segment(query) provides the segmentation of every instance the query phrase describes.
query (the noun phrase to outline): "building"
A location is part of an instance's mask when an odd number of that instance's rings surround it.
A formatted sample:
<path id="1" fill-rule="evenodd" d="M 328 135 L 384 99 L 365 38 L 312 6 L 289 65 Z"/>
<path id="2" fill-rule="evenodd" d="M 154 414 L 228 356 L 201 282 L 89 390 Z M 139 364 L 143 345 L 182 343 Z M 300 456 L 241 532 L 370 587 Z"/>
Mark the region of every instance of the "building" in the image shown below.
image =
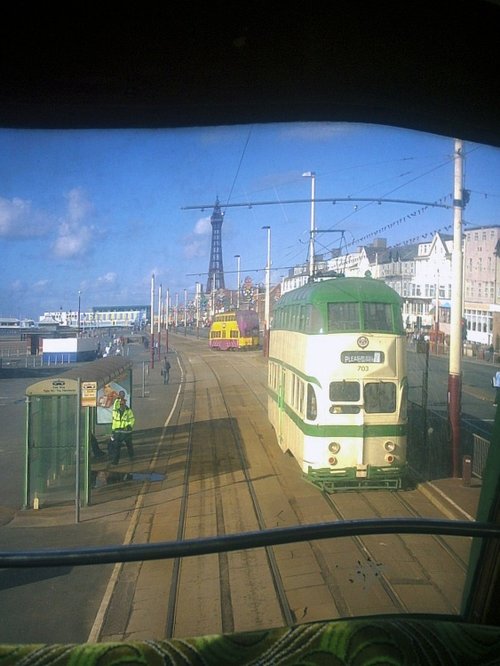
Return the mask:
<path id="1" fill-rule="evenodd" d="M 89 331 L 99 328 L 110 328 L 115 327 L 119 328 L 128 327 L 139 329 L 143 329 L 149 321 L 151 313 L 151 306 L 141 305 L 127 305 L 123 306 L 94 306 L 92 310 L 83 312 L 73 311 L 65 311 L 61 310 L 52 312 L 45 312 L 40 318 L 40 324 L 45 324 L 49 323 L 72 328 L 80 329 L 82 332 Z"/>
<path id="2" fill-rule="evenodd" d="M 464 316 L 467 328 L 467 339 L 476 341 L 482 344 L 494 346 L 496 350 L 500 350 L 500 226 L 470 228 L 465 232 L 464 251 Z"/>
<path id="3" fill-rule="evenodd" d="M 353 252 L 318 263 L 315 273 L 319 277 L 327 278 L 339 273 L 349 276 L 364 276 L 368 270 L 375 279 L 382 279 L 399 293 L 403 300 L 403 320 L 409 332 L 434 332 L 445 345 L 449 341 L 451 306 L 453 289 L 452 274 L 453 237 L 436 232 L 430 241 L 398 246 L 387 247 L 385 239 L 378 239 L 368 246 L 360 246 Z M 495 350 L 500 352 L 500 225 L 472 228 L 464 232 L 463 251 L 463 317 L 465 321 L 467 342 L 482 346 L 494 346 Z M 309 280 L 307 266 L 303 265 L 291 270 L 287 277 L 283 278 L 281 286 L 282 293 L 301 286 Z"/>

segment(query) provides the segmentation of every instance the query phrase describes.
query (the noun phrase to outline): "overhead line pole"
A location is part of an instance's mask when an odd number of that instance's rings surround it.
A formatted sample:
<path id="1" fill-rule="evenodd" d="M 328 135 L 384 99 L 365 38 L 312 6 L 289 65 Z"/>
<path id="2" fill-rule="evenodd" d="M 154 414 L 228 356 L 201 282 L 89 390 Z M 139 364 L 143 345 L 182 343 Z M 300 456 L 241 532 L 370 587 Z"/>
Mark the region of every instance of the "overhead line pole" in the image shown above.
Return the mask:
<path id="1" fill-rule="evenodd" d="M 450 426 L 452 457 L 452 477 L 460 477 L 460 430 L 462 367 L 463 342 L 462 337 L 463 295 L 463 285 L 462 280 L 463 268 L 462 233 L 463 191 L 463 146 L 461 140 L 455 139 L 454 174 L 454 227 L 452 261 L 452 289 L 450 335 L 450 345 L 448 391 L 448 417 Z"/>
<path id="2" fill-rule="evenodd" d="M 150 352 L 151 366 L 152 370 L 154 367 L 154 313 L 155 281 L 154 274 L 152 274 L 151 283 L 151 311 L 150 334 L 150 344 L 151 348 Z"/>

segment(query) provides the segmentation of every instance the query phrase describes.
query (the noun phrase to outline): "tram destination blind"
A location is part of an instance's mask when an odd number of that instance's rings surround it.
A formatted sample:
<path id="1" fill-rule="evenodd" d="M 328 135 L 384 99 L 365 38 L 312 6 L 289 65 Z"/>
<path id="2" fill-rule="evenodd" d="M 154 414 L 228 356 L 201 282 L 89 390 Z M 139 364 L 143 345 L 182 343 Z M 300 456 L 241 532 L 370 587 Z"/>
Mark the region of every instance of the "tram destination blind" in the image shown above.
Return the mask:
<path id="1" fill-rule="evenodd" d="M 380 351 L 343 351 L 341 354 L 341 362 L 346 364 L 355 363 L 375 363 L 377 364 L 384 363 L 385 357 L 384 352 Z"/>

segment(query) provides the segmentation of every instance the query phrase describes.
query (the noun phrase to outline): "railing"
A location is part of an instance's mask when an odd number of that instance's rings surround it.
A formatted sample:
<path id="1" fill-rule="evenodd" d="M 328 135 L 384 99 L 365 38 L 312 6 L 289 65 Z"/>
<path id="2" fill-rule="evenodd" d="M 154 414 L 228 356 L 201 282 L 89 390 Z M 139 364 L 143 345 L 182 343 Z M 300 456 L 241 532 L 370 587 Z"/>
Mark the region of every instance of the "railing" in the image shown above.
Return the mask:
<path id="1" fill-rule="evenodd" d="M 450 444 L 450 435 L 448 419 L 447 415 L 430 409 L 426 411 L 419 404 L 409 401 L 408 414 L 409 418 L 408 429 L 408 464 L 427 480 L 449 477 L 452 469 L 452 452 Z M 461 435 L 460 441 L 461 447 L 460 456 L 468 455 L 472 457 L 472 473 L 475 477 L 482 478 L 488 452 L 489 442 L 485 437 L 472 430 L 469 424 L 462 422 L 460 431 Z"/>
<path id="2" fill-rule="evenodd" d="M 472 473 L 476 477 L 482 479 L 487 459 L 490 442 L 482 436 L 473 433 Z"/>

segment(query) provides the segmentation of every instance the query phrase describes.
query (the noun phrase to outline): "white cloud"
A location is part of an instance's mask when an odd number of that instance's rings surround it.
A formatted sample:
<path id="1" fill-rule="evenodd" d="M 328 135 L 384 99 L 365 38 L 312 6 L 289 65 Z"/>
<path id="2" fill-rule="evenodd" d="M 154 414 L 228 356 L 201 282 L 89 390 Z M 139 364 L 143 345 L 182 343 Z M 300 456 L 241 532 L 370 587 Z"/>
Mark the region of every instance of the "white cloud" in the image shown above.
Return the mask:
<path id="1" fill-rule="evenodd" d="M 107 287 L 115 285 L 117 281 L 117 273 L 109 271 L 104 275 L 98 277 L 96 281 L 97 286 L 100 287 L 106 286 Z"/>
<path id="2" fill-rule="evenodd" d="M 54 253 L 58 258 L 69 259 L 85 255 L 89 250 L 91 246 L 91 242 L 94 235 L 92 226 L 84 223 L 85 218 L 93 211 L 93 207 L 89 201 L 81 188 L 74 188 L 65 195 L 68 202 L 67 217 L 60 224 L 58 230 L 58 236 L 54 243 L 53 248 Z"/>
<path id="3" fill-rule="evenodd" d="M 59 235 L 54 244 L 53 248 L 55 255 L 61 258 L 70 258 L 83 255 L 88 251 L 91 239 L 91 231 L 90 227 L 80 226 L 66 222 L 62 222 L 59 227 Z"/>
<path id="4" fill-rule="evenodd" d="M 51 281 L 47 279 L 42 279 L 35 282 L 32 286 L 32 290 L 37 293 L 45 293 L 48 289 L 51 283 Z"/>
<path id="5" fill-rule="evenodd" d="M 339 136 L 343 136 L 347 134 L 352 134 L 356 129 L 356 125 L 345 123 L 313 123 L 297 123 L 289 125 L 285 125 L 280 137 L 288 142 L 291 139 L 311 140 L 315 141 L 329 139 Z"/>
<path id="6" fill-rule="evenodd" d="M 183 247 L 183 254 L 185 258 L 190 259 L 206 256 L 211 243 L 207 240 L 207 236 L 211 235 L 212 229 L 210 219 L 210 217 L 205 217 L 199 219 L 196 223 L 192 232 L 185 237 Z"/>
<path id="7" fill-rule="evenodd" d="M 196 222 L 193 233 L 197 235 L 206 235 L 211 234 L 211 217 L 205 217 L 201 218 Z"/>
<path id="8" fill-rule="evenodd" d="M 20 239 L 43 235 L 47 230 L 47 219 L 39 213 L 32 210 L 31 202 L 17 197 L 10 199 L 0 197 L 0 237 Z"/>
<path id="9" fill-rule="evenodd" d="M 76 187 L 69 191 L 65 196 L 68 202 L 68 214 L 69 220 L 73 223 L 77 223 L 89 215 L 93 211 L 93 207 L 86 197 L 86 196 L 82 188 Z"/>

